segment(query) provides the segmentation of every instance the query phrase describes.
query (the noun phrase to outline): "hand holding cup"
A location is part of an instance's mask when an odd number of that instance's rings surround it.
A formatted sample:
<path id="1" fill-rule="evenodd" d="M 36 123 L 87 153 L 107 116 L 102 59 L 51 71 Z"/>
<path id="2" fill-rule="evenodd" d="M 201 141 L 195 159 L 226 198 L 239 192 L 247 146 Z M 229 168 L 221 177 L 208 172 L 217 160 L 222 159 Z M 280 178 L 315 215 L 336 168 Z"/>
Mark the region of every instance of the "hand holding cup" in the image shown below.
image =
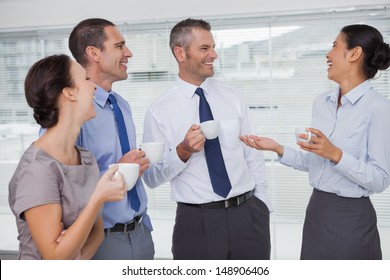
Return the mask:
<path id="1" fill-rule="evenodd" d="M 150 163 L 157 163 L 161 161 L 164 151 L 164 143 L 160 142 L 150 142 L 146 143 L 142 143 L 139 148 L 145 152 L 145 156 L 149 159 Z"/>
<path id="2" fill-rule="evenodd" d="M 309 131 L 306 131 L 306 128 L 300 127 L 295 129 L 295 133 L 296 139 L 298 142 L 302 142 L 309 143 L 311 139 L 312 135 L 313 134 Z"/>
<path id="3" fill-rule="evenodd" d="M 206 139 L 212 139 L 217 138 L 220 130 L 220 122 L 217 120 L 209 120 L 201 123 L 200 124 L 201 130 Z"/>
<path id="4" fill-rule="evenodd" d="M 117 170 L 114 176 L 116 178 L 120 172 L 120 175 L 121 173 L 123 177 L 128 190 L 130 190 L 134 187 L 136 183 L 138 178 L 139 168 L 139 164 L 133 163 L 116 163 L 118 166 L 118 172 Z M 113 167 L 116 164 L 111 164 L 110 163 L 109 168 Z"/>

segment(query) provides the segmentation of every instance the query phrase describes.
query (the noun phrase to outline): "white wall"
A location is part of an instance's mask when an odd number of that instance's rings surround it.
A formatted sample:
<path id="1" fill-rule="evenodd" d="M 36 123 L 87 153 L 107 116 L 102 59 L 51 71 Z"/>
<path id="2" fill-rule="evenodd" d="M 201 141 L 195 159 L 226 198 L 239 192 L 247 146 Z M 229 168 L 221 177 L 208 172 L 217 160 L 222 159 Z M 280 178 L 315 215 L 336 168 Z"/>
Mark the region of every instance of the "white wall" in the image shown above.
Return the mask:
<path id="1" fill-rule="evenodd" d="M 319 0 L 260 0 L 220 1 L 200 0 L 194 1 L 191 8 L 190 1 L 180 0 L 110 0 L 106 1 L 92 0 L 60 0 L 0 0 L 0 31 L 3 29 L 26 28 L 33 28 L 37 26 L 58 25 L 62 26 L 73 25 L 83 19 L 90 17 L 103 17 L 115 22 L 125 22 L 148 21 L 167 19 L 182 19 L 188 17 L 201 17 L 231 15 L 282 12 L 294 12 L 302 10 L 311 10 L 315 9 L 328 10 L 370 5 L 375 5 L 382 6 L 390 4 L 390 0 L 329 0 L 325 1 Z"/>

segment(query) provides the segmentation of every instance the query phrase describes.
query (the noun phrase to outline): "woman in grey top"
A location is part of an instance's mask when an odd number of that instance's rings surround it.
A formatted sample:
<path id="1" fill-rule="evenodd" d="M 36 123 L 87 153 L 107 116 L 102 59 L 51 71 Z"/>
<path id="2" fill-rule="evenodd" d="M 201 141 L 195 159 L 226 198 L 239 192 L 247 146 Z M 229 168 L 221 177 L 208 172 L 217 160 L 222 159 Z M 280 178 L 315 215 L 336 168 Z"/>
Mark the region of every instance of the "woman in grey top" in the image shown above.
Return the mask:
<path id="1" fill-rule="evenodd" d="M 92 102 L 95 86 L 89 79 L 84 69 L 76 62 L 65 55 L 54 55 L 40 60 L 31 67 L 25 81 L 25 91 L 27 102 L 34 111 L 34 117 L 39 125 L 47 129 L 46 133 L 36 141 L 25 151 L 9 184 L 9 204 L 16 218 L 18 233 L 20 259 L 91 259 L 104 237 L 103 226 L 100 210 L 104 202 L 122 200 L 126 191 L 121 175 L 115 180 L 113 175 L 117 170 L 117 166 L 111 168 L 99 181 L 99 172 L 95 158 L 89 152 L 74 145 L 82 124 L 95 116 L 95 110 Z"/>

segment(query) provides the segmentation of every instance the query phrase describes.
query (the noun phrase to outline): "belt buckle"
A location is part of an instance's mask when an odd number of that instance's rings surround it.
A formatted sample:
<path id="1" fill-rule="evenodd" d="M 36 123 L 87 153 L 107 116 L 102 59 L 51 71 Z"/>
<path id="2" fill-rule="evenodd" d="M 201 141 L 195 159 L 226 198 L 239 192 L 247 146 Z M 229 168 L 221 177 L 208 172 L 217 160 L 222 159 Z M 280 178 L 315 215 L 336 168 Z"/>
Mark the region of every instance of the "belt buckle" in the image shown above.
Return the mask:
<path id="1" fill-rule="evenodd" d="M 239 197 L 233 197 L 235 198 L 231 198 L 224 201 L 224 207 L 227 208 L 234 206 L 239 206 L 241 203 Z"/>
<path id="2" fill-rule="evenodd" d="M 135 229 L 135 224 L 140 224 L 143 218 L 143 215 L 139 215 L 141 216 L 136 216 L 133 220 L 125 224 L 124 225 L 123 233 L 125 233 L 129 232 L 128 227 L 130 227 L 134 226 L 134 228 L 131 230 Z"/>
<path id="3" fill-rule="evenodd" d="M 130 221 L 132 222 L 129 222 L 125 224 L 124 225 L 123 232 L 124 234 L 128 232 L 128 226 L 132 225 L 134 222 L 135 221 Z"/>
<path id="4" fill-rule="evenodd" d="M 224 201 L 224 207 L 227 208 L 231 207 L 232 206 L 238 206 L 246 202 L 248 198 L 246 197 L 251 193 L 249 192 L 235 197 L 233 197 Z"/>
<path id="5" fill-rule="evenodd" d="M 235 206 L 236 205 L 237 206 L 242 205 L 240 204 L 246 200 L 244 199 L 241 203 L 241 199 L 240 201 L 241 196 L 237 196 L 235 200 L 236 200 Z"/>

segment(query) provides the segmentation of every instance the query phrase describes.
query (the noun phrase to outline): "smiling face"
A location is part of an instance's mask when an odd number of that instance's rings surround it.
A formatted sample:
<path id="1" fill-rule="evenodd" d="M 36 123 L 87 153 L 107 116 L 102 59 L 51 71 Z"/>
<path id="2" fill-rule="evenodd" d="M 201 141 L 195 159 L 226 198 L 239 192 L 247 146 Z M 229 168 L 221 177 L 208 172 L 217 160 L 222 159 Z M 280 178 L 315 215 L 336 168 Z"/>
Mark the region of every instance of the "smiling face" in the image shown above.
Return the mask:
<path id="1" fill-rule="evenodd" d="M 132 57 L 133 55 L 130 50 L 126 47 L 125 41 L 122 35 L 115 26 L 108 26 L 104 28 L 106 39 L 103 45 L 103 49 L 100 53 L 99 67 L 100 73 L 100 79 L 107 83 L 111 84 L 114 82 L 127 79 L 128 76 L 127 71 L 127 67 L 128 59 Z"/>
<path id="2" fill-rule="evenodd" d="M 336 38 L 334 42 L 332 48 L 326 55 L 328 67 L 328 79 L 332 80 L 340 84 L 342 80 L 343 80 L 349 77 L 350 71 L 349 52 L 350 52 L 347 48 L 346 42 L 345 42 L 343 33 L 340 33 Z"/>
<path id="3" fill-rule="evenodd" d="M 206 78 L 213 76 L 214 74 L 213 62 L 217 58 L 217 54 L 215 51 L 215 43 L 213 38 L 212 33 L 206 30 L 196 28 L 192 30 L 192 38 L 191 42 L 187 48 L 177 47 L 176 48 L 180 49 L 176 57 L 179 64 L 179 74 L 180 78 L 190 83 L 195 85 L 200 86 Z"/>

